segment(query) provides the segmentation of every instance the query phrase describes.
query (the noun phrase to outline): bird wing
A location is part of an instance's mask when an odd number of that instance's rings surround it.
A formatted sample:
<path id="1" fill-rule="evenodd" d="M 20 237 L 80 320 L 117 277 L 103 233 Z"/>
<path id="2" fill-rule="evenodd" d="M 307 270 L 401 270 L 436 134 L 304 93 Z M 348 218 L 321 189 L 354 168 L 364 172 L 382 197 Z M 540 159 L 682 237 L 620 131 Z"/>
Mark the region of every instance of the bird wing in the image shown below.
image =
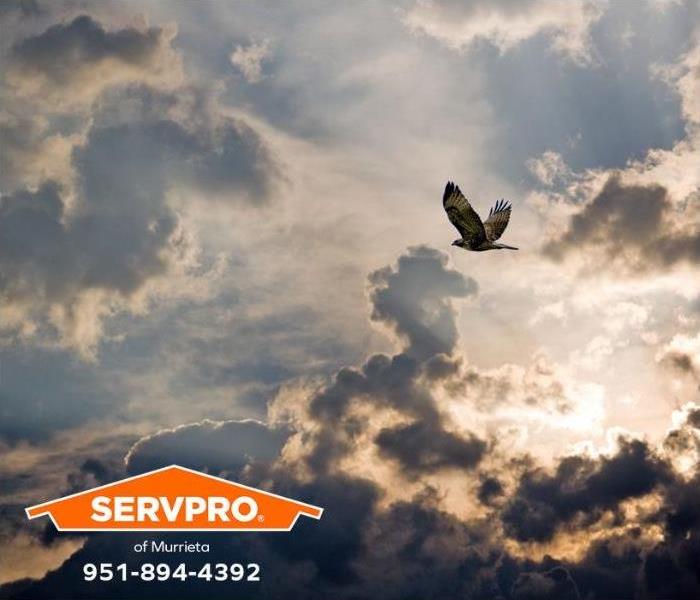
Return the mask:
<path id="1" fill-rule="evenodd" d="M 479 240 L 484 241 L 486 238 L 486 232 L 483 224 L 479 216 L 471 206 L 469 202 L 462 193 L 457 185 L 452 182 L 448 182 L 445 189 L 443 197 L 443 205 L 450 221 L 457 229 L 463 239 Z"/>
<path id="2" fill-rule="evenodd" d="M 488 219 L 484 222 L 484 227 L 486 232 L 486 236 L 489 241 L 494 241 L 500 238 L 507 226 L 508 225 L 511 213 L 511 205 L 502 199 L 497 201 L 494 207 L 490 209 L 489 215 Z"/>

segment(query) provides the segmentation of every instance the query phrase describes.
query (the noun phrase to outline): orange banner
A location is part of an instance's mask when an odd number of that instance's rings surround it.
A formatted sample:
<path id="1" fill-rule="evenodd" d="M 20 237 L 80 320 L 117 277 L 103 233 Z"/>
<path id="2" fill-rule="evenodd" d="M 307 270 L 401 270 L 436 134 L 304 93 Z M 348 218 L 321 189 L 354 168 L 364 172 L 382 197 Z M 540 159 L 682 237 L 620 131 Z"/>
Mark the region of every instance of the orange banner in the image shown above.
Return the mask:
<path id="1" fill-rule="evenodd" d="M 191 530 L 200 531 L 223 530 L 246 531 L 290 531 L 300 514 L 320 520 L 323 509 L 318 507 L 176 465 L 163 468 L 27 508 L 27 516 L 31 519 L 48 514 L 59 531 L 174 531 Z"/>

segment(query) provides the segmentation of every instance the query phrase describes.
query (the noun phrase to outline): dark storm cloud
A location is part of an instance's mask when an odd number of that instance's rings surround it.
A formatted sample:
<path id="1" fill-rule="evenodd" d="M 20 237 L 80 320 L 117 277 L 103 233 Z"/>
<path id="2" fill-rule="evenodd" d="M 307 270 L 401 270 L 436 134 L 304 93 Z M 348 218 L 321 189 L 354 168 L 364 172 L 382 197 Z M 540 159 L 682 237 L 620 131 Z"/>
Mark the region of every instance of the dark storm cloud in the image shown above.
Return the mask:
<path id="1" fill-rule="evenodd" d="M 408 340 L 406 354 L 422 360 L 440 353 L 450 354 L 454 348 L 458 335 L 454 317 L 454 310 L 446 298 L 453 297 L 465 297 L 476 294 L 478 287 L 476 281 L 453 270 L 446 269 L 447 257 L 433 249 L 422 246 L 409 249 L 408 253 L 399 258 L 397 270 L 386 267 L 371 274 L 369 278 L 372 288 L 370 295 L 373 306 L 372 319 L 392 324 L 398 334 Z"/>
<path id="2" fill-rule="evenodd" d="M 277 457 L 289 434 L 286 430 L 269 429 L 265 424 L 252 420 L 215 422 L 206 420 L 202 422 L 180 426 L 173 429 L 164 430 L 139 440 L 130 450 L 126 457 L 126 466 L 128 474 L 137 474 L 172 464 L 179 465 L 216 474 L 223 472 L 237 474 L 243 466 L 252 461 L 271 461 Z"/>
<path id="3" fill-rule="evenodd" d="M 490 505 L 498 498 L 502 497 L 505 491 L 502 483 L 498 478 L 491 476 L 484 476 L 481 481 L 478 489 L 477 496 L 480 502 L 486 505 Z"/>
<path id="4" fill-rule="evenodd" d="M 544 255 L 554 260 L 561 260 L 573 253 L 603 253 L 604 258 L 626 271 L 640 273 L 685 261 L 693 263 L 700 261 L 700 232 L 693 225 L 693 216 L 691 203 L 680 213 L 672 206 L 665 188 L 659 185 L 624 185 L 617 176 L 613 175 L 608 180 L 598 195 L 579 212 L 571 217 L 568 227 L 561 237 L 550 242 L 543 249 Z"/>
<path id="5" fill-rule="evenodd" d="M 552 476 L 540 469 L 528 470 L 521 476 L 517 489 L 506 505 L 501 516 L 506 534 L 520 541 L 546 541 L 552 538 L 559 526 L 569 522 L 578 516 L 588 523 L 595 523 L 605 510 L 615 510 L 623 500 L 647 495 L 660 485 L 672 480 L 672 472 L 668 464 L 656 456 L 646 443 L 641 441 L 620 439 L 620 450 L 611 457 L 603 457 L 598 461 L 581 456 L 573 456 L 562 459 Z"/>
<path id="6" fill-rule="evenodd" d="M 315 434 L 315 442 L 307 459 L 309 466 L 321 472 L 330 468 L 333 462 L 351 450 L 356 440 L 366 429 L 366 423 L 351 416 L 346 416 L 346 411 L 355 405 L 366 404 L 376 409 L 391 408 L 407 416 L 417 419 L 414 427 L 410 427 L 405 431 L 387 431 L 382 438 L 376 440 L 384 453 L 401 460 L 419 440 L 431 440 L 430 447 L 423 449 L 423 470 L 442 468 L 451 464 L 458 452 L 467 452 L 475 463 L 480 457 L 481 442 L 444 431 L 441 415 L 429 387 L 422 379 L 422 364 L 402 353 L 391 357 L 381 354 L 370 357 L 361 370 L 346 367 L 338 372 L 333 382 L 310 399 L 309 415 L 322 426 Z"/>
<path id="7" fill-rule="evenodd" d="M 53 25 L 41 33 L 18 39 L 9 48 L 2 60 L 6 77 L 0 87 L 4 110 L 0 116 L 0 132 L 3 148 L 1 159 L 3 192 L 28 186 L 35 187 L 44 179 L 55 178 L 67 183 L 72 179 L 69 164 L 70 152 L 90 123 L 95 100 L 105 91 L 130 84 L 146 84 L 171 91 L 180 87 L 184 79 L 180 55 L 170 46 L 176 32 L 172 26 L 141 29 L 130 27 L 111 31 L 88 15 L 80 15 L 71 22 Z M 27 34 L 27 27 L 7 25 L 9 39 Z"/>
<path id="8" fill-rule="evenodd" d="M 109 59 L 128 65 L 141 67 L 153 61 L 162 46 L 169 43 L 162 28 L 155 27 L 142 31 L 132 28 L 127 28 L 111 32 L 87 15 L 80 15 L 71 22 L 53 25 L 41 34 L 22 40 L 14 45 L 11 52 L 11 58 L 15 67 L 22 71 L 24 76 L 36 73 L 47 78 L 55 86 L 69 85 L 86 69 Z"/>
<path id="9" fill-rule="evenodd" d="M 490 544 L 488 530 L 481 524 L 470 524 L 440 509 L 437 490 L 429 487 L 408 500 L 395 502 L 383 511 L 377 511 L 367 535 L 366 555 L 358 563 L 358 568 L 367 578 L 360 594 L 368 598 L 507 598 L 510 581 L 505 577 L 503 583 L 497 579 L 501 551 Z M 407 565 L 410 565 L 410 575 L 406 576 Z"/>
<path id="10" fill-rule="evenodd" d="M 446 355 L 439 354 L 425 361 L 423 368 L 425 376 L 434 381 L 445 380 L 458 374 L 462 363 L 461 358 L 452 358 Z"/>
<path id="11" fill-rule="evenodd" d="M 425 422 L 415 422 L 411 424 L 382 429 L 374 441 L 383 454 L 398 461 L 403 469 L 409 473 L 431 472 L 443 468 L 453 468 L 470 469 L 480 462 L 487 449 L 487 443 L 474 436 L 464 437 L 433 426 Z"/>
<path id="12" fill-rule="evenodd" d="M 579 600 L 581 596 L 576 585 L 567 569 L 558 566 L 550 570 L 540 573 L 536 572 L 522 573 L 515 582 L 513 588 L 513 600 Z"/>
<path id="13" fill-rule="evenodd" d="M 301 483 L 281 472 L 269 473 L 275 484 L 274 490 L 278 493 L 324 507 L 339 507 L 329 515 L 325 513 L 319 523 L 306 520 L 295 525 L 300 527 L 296 535 L 289 537 L 277 536 L 269 539 L 270 548 L 291 563 L 287 568 L 301 567 L 305 561 L 314 565 L 315 575 L 307 592 L 314 595 L 314 585 L 321 587 L 352 583 L 357 580 L 357 573 L 353 563 L 365 553 L 364 532 L 371 524 L 381 492 L 376 485 L 366 480 L 339 475 L 322 475 L 307 483 Z"/>
<path id="14" fill-rule="evenodd" d="M 590 542 L 586 553 L 580 560 L 565 563 L 583 598 L 676 599 L 696 598 L 700 593 L 700 574 L 698 568 L 700 553 L 700 509 L 697 500 L 700 493 L 700 474 L 696 468 L 689 478 L 679 477 L 668 465 L 653 455 L 643 442 L 626 442 L 615 456 L 599 460 L 588 477 L 560 476 L 561 470 L 570 471 L 567 458 L 560 462 L 553 477 L 564 490 L 551 490 L 551 496 L 555 499 L 557 519 L 572 510 L 584 498 L 590 504 L 579 526 L 584 527 L 594 519 L 600 508 L 612 509 L 627 498 L 642 497 L 651 491 L 661 506 L 646 516 L 626 523 L 623 515 L 616 516 L 617 525 L 626 524 L 624 531 Z M 693 432 L 698 427 L 697 408 L 690 408 L 683 424 L 667 436 L 664 446 L 671 456 L 686 449 L 684 445 L 677 442 L 682 439 L 695 439 Z M 662 535 L 651 542 L 647 537 L 648 528 L 653 525 L 659 528 Z M 522 493 L 522 483 L 516 494 Z"/>
<path id="15" fill-rule="evenodd" d="M 606 539 L 593 542 L 581 560 L 567 565 L 583 596 L 603 600 L 607 598 L 646 598 L 680 600 L 697 597 L 700 593 L 700 574 L 697 567 L 700 554 L 700 514 L 697 501 L 700 490 L 700 479 L 697 475 L 689 481 L 676 480 L 663 488 L 663 505 L 659 513 L 650 519 L 662 528 L 663 539 L 649 547 L 643 536 L 644 528 L 649 522 L 630 528 L 622 535 L 613 535 Z"/>
<path id="16" fill-rule="evenodd" d="M 360 370 L 346 366 L 336 374 L 332 384 L 315 395 L 310 404 L 311 413 L 315 418 L 326 419 L 341 418 L 354 399 L 364 399 L 378 406 L 393 407 L 411 415 L 431 418 L 435 417 L 435 406 L 427 389 L 417 384 L 421 373 L 421 366 L 419 362 L 405 354 L 401 353 L 391 357 L 383 354 L 377 354 L 370 357 Z"/>
<path id="17" fill-rule="evenodd" d="M 398 408 L 410 414 L 428 417 L 435 414 L 434 402 L 426 387 L 416 385 L 418 378 L 424 375 L 434 380 L 447 375 L 456 368 L 448 355 L 454 351 L 457 340 L 454 309 L 450 298 L 468 296 L 476 293 L 478 286 L 474 280 L 446 266 L 448 257 L 434 249 L 423 246 L 411 248 L 398 259 L 396 268 L 388 266 L 369 275 L 372 310 L 372 320 L 383 322 L 395 329 L 405 347 L 404 351 L 392 357 L 380 354 L 370 357 L 361 370 L 346 367 L 338 372 L 332 385 L 323 390 L 312 399 L 311 410 L 314 416 L 338 416 L 344 412 L 352 398 L 360 396 L 369 397 L 372 402 Z"/>
<path id="18" fill-rule="evenodd" d="M 373 306 L 372 319 L 384 322 L 395 330 L 405 347 L 402 352 L 391 357 L 383 354 L 372 355 L 360 369 L 348 367 L 339 370 L 331 384 L 323 388 L 310 399 L 309 415 L 323 426 L 315 433 L 315 443 L 307 458 L 308 465 L 316 471 L 324 472 L 339 458 L 349 451 L 366 426 L 361 420 L 346 416 L 348 409 L 361 402 L 377 408 L 390 408 L 414 419 L 413 423 L 385 429 L 376 437 L 375 442 L 382 453 L 398 460 L 407 473 L 426 472 L 454 466 L 475 466 L 486 452 L 486 443 L 472 435 L 466 437 L 445 430 L 442 417 L 430 388 L 430 382 L 446 376 L 457 367 L 448 355 L 454 351 L 457 340 L 454 309 L 451 303 L 452 297 L 463 297 L 476 293 L 478 287 L 475 281 L 447 267 L 447 257 L 436 250 L 422 246 L 411 248 L 399 258 L 395 267 L 388 266 L 369 275 L 371 287 L 370 298 Z"/>
<path id="19" fill-rule="evenodd" d="M 263 583 L 246 588 L 232 583 L 166 582 L 158 589 L 162 595 L 224 598 L 239 593 L 251 598 L 359 598 L 388 600 L 410 598 L 454 598 L 520 600 L 588 599 L 592 600 L 653 598 L 679 600 L 696 597 L 700 589 L 697 561 L 700 520 L 697 499 L 700 489 L 700 474 L 686 481 L 672 475 L 670 469 L 643 441 L 621 441 L 618 453 L 597 459 L 570 456 L 559 461 L 552 475 L 529 468 L 501 514 L 507 513 L 514 498 L 551 504 L 551 518 L 558 521 L 579 511 L 587 511 L 582 520 L 569 522 L 571 539 L 583 544 L 588 537 L 587 529 L 602 509 L 617 510 L 623 500 L 651 493 L 658 495 L 661 507 L 638 523 L 621 521 L 627 528 L 591 543 L 580 560 L 530 559 L 511 556 L 490 521 L 461 518 L 440 509 L 440 492 L 428 486 L 411 498 L 386 505 L 381 504 L 382 489 L 375 483 L 337 473 L 312 473 L 310 478 L 296 479 L 293 469 L 260 461 L 241 471 L 239 482 L 254 486 L 264 485 L 271 491 L 325 507 L 321 521 L 301 519 L 290 534 L 256 536 L 197 536 L 213 546 L 207 560 L 225 562 L 234 556 L 242 560 L 259 562 L 263 568 Z M 153 587 L 135 581 L 86 584 L 80 574 L 84 562 L 121 562 L 132 557 L 132 546 L 144 536 L 90 536 L 84 548 L 40 581 L 21 580 L 0 588 L 3 598 L 55 598 L 55 589 L 70 597 L 82 596 L 152 598 Z M 85 464 L 76 477 L 105 477 L 108 470 L 101 464 Z M 643 532 L 652 523 L 662 529 L 663 541 L 651 541 Z M 158 560 L 176 565 L 182 557 L 158 556 Z M 492 494 L 508 495 L 503 488 L 489 481 Z M 208 435 L 208 428 L 192 428 L 187 434 Z M 696 419 L 692 410 L 682 428 L 692 427 Z M 154 534 L 154 539 L 182 540 L 173 536 Z M 55 543 L 66 535 L 56 534 L 44 544 Z M 219 439 L 221 444 L 232 445 L 232 436 Z M 216 456 L 209 468 L 218 469 L 220 461 Z"/>
<path id="20" fill-rule="evenodd" d="M 697 597 L 700 592 L 700 573 L 697 568 L 700 551 L 700 511 L 697 499 L 700 494 L 700 475 L 697 471 L 689 478 L 678 477 L 665 460 L 659 457 L 642 441 L 623 442 L 617 454 L 596 460 L 584 459 L 584 465 L 568 456 L 559 462 L 553 476 L 539 477 L 539 483 L 531 484 L 532 474 L 526 472 L 501 516 L 505 519 L 512 504 L 527 495 L 530 506 L 534 508 L 534 498 L 543 506 L 550 506 L 550 518 L 560 523 L 574 512 L 583 511 L 578 522 L 569 521 L 570 534 L 580 539 L 590 540 L 584 529 L 596 520 L 602 510 L 616 510 L 627 498 L 641 498 L 652 492 L 661 507 L 642 518 L 630 518 L 616 514 L 616 525 L 626 525 L 623 531 L 590 542 L 585 555 L 578 561 L 563 561 L 558 564 L 567 570 L 581 597 L 603 600 L 609 598 L 657 598 L 682 600 Z M 680 428 L 671 432 L 664 447 L 672 453 L 679 449 L 673 441 L 691 435 L 696 425 L 696 409 L 691 409 Z M 527 560 L 528 566 L 520 565 L 521 570 L 542 572 L 550 558 L 545 557 L 540 565 Z M 647 536 L 650 524 L 659 527 L 663 535 L 650 543 Z M 545 532 L 546 527 L 532 523 L 527 539 L 534 539 L 535 532 Z M 519 575 L 517 580 L 521 582 L 531 578 Z M 534 598 L 559 597 L 545 594 Z M 545 499 L 546 488 L 550 495 Z"/>

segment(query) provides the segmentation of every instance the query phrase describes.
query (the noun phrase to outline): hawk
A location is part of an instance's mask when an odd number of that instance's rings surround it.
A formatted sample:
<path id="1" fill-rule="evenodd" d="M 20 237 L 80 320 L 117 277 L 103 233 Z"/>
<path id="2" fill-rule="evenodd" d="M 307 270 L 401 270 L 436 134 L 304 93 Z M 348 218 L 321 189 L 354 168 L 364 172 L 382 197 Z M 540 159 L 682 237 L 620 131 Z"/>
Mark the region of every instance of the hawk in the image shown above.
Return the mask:
<path id="1" fill-rule="evenodd" d="M 462 236 L 451 244 L 470 251 L 483 251 L 495 249 L 507 249 L 516 250 L 519 248 L 494 242 L 502 235 L 508 224 L 511 212 L 511 205 L 502 200 L 497 201 L 494 207 L 490 209 L 488 219 L 484 223 L 457 186 L 452 182 L 447 182 L 443 197 L 443 205 L 450 221 Z"/>

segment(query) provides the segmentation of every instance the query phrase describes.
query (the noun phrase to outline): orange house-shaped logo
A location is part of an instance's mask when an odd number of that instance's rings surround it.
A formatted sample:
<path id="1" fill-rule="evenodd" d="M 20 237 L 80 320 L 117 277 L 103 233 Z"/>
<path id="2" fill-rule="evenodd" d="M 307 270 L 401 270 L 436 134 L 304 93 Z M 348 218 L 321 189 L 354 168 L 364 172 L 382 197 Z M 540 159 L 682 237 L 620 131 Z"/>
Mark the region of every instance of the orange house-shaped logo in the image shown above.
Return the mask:
<path id="1" fill-rule="evenodd" d="M 26 509 L 27 516 L 31 519 L 48 514 L 59 531 L 265 531 L 290 531 L 301 514 L 319 520 L 324 509 L 315 506 L 176 465 L 166 467 L 33 506 Z"/>

